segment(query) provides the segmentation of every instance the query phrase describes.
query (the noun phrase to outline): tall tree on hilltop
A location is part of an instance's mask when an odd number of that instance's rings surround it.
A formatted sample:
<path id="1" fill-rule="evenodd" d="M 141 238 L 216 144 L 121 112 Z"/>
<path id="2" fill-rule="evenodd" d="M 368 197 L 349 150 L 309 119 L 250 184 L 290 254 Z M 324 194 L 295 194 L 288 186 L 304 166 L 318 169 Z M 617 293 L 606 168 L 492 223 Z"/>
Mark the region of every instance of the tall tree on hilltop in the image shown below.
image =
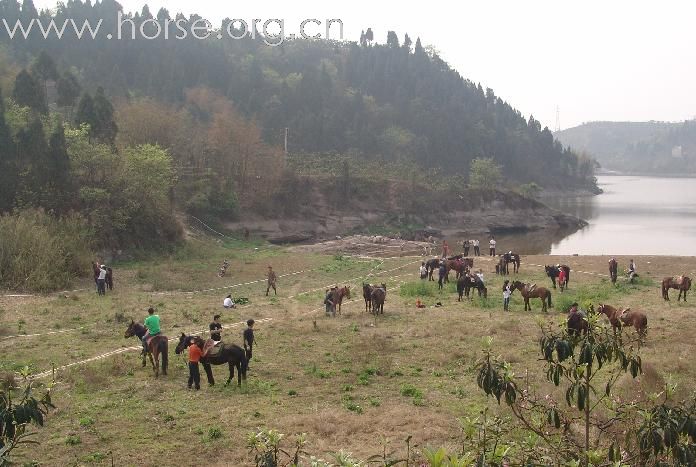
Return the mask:
<path id="1" fill-rule="evenodd" d="M 57 81 L 57 106 L 69 109 L 69 118 L 71 118 L 73 110 L 81 91 L 81 87 L 75 76 L 71 72 L 67 72 Z"/>
<path id="2" fill-rule="evenodd" d="M 25 68 L 16 76 L 13 94 L 13 99 L 18 105 L 28 107 L 33 110 L 44 114 L 48 111 L 44 94 L 44 89 L 31 75 Z"/>
<path id="3" fill-rule="evenodd" d="M 399 46 L 399 40 L 397 34 L 393 31 L 389 31 L 387 37 L 387 45 L 390 47 L 394 48 L 398 48 Z"/>
<path id="4" fill-rule="evenodd" d="M 418 37 L 415 45 L 414 52 L 416 55 L 420 55 L 424 53 L 424 49 L 422 46 L 421 42 L 420 37 Z"/>
<path id="5" fill-rule="evenodd" d="M 96 118 L 96 124 L 94 128 L 94 136 L 102 142 L 113 145 L 117 134 L 118 128 L 114 118 L 114 109 L 112 103 L 106 98 L 103 87 L 99 87 L 97 90 L 93 100 L 94 104 L 94 111 Z"/>
<path id="6" fill-rule="evenodd" d="M 412 45 L 412 41 L 408 34 L 406 33 L 405 35 L 403 44 L 404 48 L 405 48 L 410 51 L 411 45 Z"/>
<path id="7" fill-rule="evenodd" d="M 365 33 L 365 38 L 367 42 L 368 45 L 371 45 L 374 39 L 374 34 L 371 28 L 368 28 L 366 32 Z"/>
<path id="8" fill-rule="evenodd" d="M 56 66 L 52 58 L 43 50 L 34 61 L 31 68 L 32 75 L 38 80 L 40 80 L 43 87 L 43 91 L 45 106 L 48 109 L 47 84 L 48 80 L 56 81 L 59 76 Z"/>
<path id="9" fill-rule="evenodd" d="M 0 94 L 0 213 L 5 212 L 11 209 L 14 203 L 16 191 L 17 177 L 16 152 L 11 137 L 9 128 L 6 123 L 4 102 Z"/>

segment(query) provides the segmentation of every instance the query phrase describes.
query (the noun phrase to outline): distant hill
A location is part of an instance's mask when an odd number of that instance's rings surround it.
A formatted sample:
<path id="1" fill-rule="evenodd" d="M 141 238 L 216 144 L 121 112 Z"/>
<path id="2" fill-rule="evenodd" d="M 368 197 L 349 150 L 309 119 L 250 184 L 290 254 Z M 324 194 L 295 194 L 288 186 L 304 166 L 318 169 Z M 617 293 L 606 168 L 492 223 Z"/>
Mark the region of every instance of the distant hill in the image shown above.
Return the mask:
<path id="1" fill-rule="evenodd" d="M 17 20 L 54 19 L 60 23 L 69 18 L 103 21 L 98 38 L 85 40 L 67 34 L 60 40 L 43 40 L 36 27 L 26 40 L 11 40 L 7 32 L 0 30 L 0 46 L 4 46 L 19 67 L 29 66 L 43 50 L 55 61 L 60 74 L 70 70 L 84 90 L 92 91 L 101 86 L 109 97 L 133 99 L 147 97 L 178 107 L 184 104 L 190 88 L 206 88 L 234 102 L 235 108 L 259 125 L 264 142 L 279 148 L 284 142 L 285 128 L 289 129 L 288 149 L 290 153 L 336 153 L 357 155 L 369 160 L 406 161 L 449 174 L 467 174 L 473 158 L 493 157 L 510 185 L 533 182 L 545 187 L 553 186 L 594 188 L 592 161 L 580 157 L 565 148 L 534 117 L 527 118 L 492 91 L 463 77 L 436 54 L 407 36 L 401 40 L 390 30 L 386 44 L 374 43 L 369 29 L 359 43 L 318 40 L 289 40 L 277 47 L 268 47 L 260 35 L 243 39 L 177 40 L 106 40 L 105 33 L 115 34 L 117 13 L 123 9 L 115 0 L 87 1 L 71 0 L 50 11 L 37 11 L 31 0 L 24 0 L 21 5 L 15 1 L 0 1 L 0 15 L 13 25 Z M 194 15 L 188 18 L 162 8 L 155 14 L 146 5 L 139 13 L 125 15 L 140 31 L 156 22 L 174 38 L 176 31 L 168 20 L 177 18 L 187 28 L 201 17 Z M 228 31 L 229 19 L 218 25 L 218 31 Z"/>
<path id="2" fill-rule="evenodd" d="M 673 174 L 696 173 L 696 119 L 677 123 L 652 121 L 648 122 L 590 122 L 555 133 L 554 135 L 559 141 L 577 151 L 584 152 L 595 159 L 606 169 L 632 173 L 650 173 Z"/>

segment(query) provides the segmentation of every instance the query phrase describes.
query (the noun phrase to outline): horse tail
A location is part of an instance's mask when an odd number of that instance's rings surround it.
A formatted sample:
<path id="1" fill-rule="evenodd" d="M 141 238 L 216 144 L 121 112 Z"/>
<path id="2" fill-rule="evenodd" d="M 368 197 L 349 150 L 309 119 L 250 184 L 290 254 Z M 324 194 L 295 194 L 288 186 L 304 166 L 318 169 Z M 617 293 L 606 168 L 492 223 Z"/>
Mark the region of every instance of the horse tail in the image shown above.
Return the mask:
<path id="1" fill-rule="evenodd" d="M 242 351 L 240 355 L 240 371 L 242 375 L 242 378 L 246 380 L 247 377 L 248 361 L 245 350 L 243 348 Z"/>
<path id="2" fill-rule="evenodd" d="M 161 342 L 160 347 L 160 352 L 162 356 L 162 371 L 166 374 L 168 366 L 168 339 L 164 338 Z"/>

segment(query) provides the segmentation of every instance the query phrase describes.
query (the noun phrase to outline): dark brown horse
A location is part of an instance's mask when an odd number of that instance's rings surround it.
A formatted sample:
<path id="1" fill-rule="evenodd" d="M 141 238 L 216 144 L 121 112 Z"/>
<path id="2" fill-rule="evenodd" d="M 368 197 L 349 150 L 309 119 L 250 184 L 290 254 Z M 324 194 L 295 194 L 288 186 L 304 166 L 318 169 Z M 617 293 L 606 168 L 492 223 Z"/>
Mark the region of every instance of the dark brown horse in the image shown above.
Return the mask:
<path id="1" fill-rule="evenodd" d="M 434 271 L 438 269 L 441 261 L 439 258 L 434 258 L 427 261 L 426 262 L 426 269 L 429 281 L 434 281 L 433 277 L 432 276 Z"/>
<path id="2" fill-rule="evenodd" d="M 454 270 L 456 273 L 456 278 L 458 279 L 473 267 L 473 258 L 460 258 L 449 259 L 445 261 L 446 274 L 445 277 L 445 282 L 449 282 L 449 274 L 450 270 Z"/>
<path id="3" fill-rule="evenodd" d="M 565 273 L 565 279 L 563 287 L 567 288 L 569 283 L 570 275 L 570 270 L 569 266 L 565 265 L 553 266 L 546 265 L 545 268 L 546 275 L 551 278 L 554 290 L 556 287 L 556 279 L 559 275 L 562 268 Z"/>
<path id="4" fill-rule="evenodd" d="M 471 289 L 477 289 L 479 297 L 487 298 L 487 289 L 484 284 L 477 276 L 470 274 L 465 274 L 458 278 L 457 283 L 458 301 L 461 301 L 463 296 L 469 298 Z"/>
<path id="5" fill-rule="evenodd" d="M 363 292 L 363 297 L 365 301 L 365 311 L 367 312 L 371 312 L 372 310 L 372 292 L 374 288 L 375 287 L 369 284 L 364 283 L 362 284 Z"/>
<path id="6" fill-rule="evenodd" d="M 160 364 L 160 355 L 162 355 L 162 362 L 161 366 L 163 375 L 167 375 L 168 359 L 168 340 L 166 336 L 160 335 L 149 337 L 147 344 L 147 352 L 143 348 L 142 355 L 142 366 L 146 367 L 146 355 L 149 356 L 155 374 L 155 378 L 159 376 Z M 146 328 L 141 324 L 132 320 L 125 332 L 124 338 L 129 338 L 136 336 L 142 344 L 142 338 L 147 332 Z"/>
<path id="7" fill-rule="evenodd" d="M 348 299 L 352 298 L 351 297 L 350 292 L 350 286 L 344 286 L 346 287 L 336 288 L 331 291 L 331 295 L 333 303 L 334 311 L 336 310 L 336 306 L 338 306 L 338 311 L 340 315 L 342 302 L 344 297 Z"/>
<path id="8" fill-rule="evenodd" d="M 384 303 L 386 299 L 386 286 L 383 282 L 380 287 L 373 287 L 371 294 L 372 311 L 375 315 L 384 313 Z"/>
<path id="9" fill-rule="evenodd" d="M 540 298 L 542 301 L 542 311 L 547 313 L 547 306 L 552 308 L 551 293 L 548 289 L 541 287 L 536 287 L 531 290 L 530 284 L 524 284 L 519 281 L 514 281 L 511 286 L 512 291 L 516 289 L 520 291 L 524 299 L 525 311 L 531 311 L 531 306 L 529 302 L 529 298 Z"/>
<path id="10" fill-rule="evenodd" d="M 612 258 L 609 262 L 609 273 L 611 280 L 612 284 L 615 284 L 617 280 L 618 274 L 618 263 L 615 258 Z"/>
<path id="11" fill-rule="evenodd" d="M 681 276 L 679 277 L 668 277 L 663 279 L 661 287 L 662 293 L 663 298 L 668 301 L 669 299 L 668 291 L 671 288 L 679 290 L 678 302 L 680 300 L 683 292 L 684 300 L 686 303 L 686 296 L 688 291 L 691 287 L 691 279 L 686 276 Z"/>
<path id="12" fill-rule="evenodd" d="M 513 252 L 509 252 L 503 255 L 503 257 L 505 270 L 505 274 L 509 274 L 509 268 L 508 266 L 511 262 L 513 265 L 513 272 L 518 273 L 520 269 L 521 259 L 520 255 Z"/>
<path id="13" fill-rule="evenodd" d="M 569 313 L 567 320 L 567 325 L 568 335 L 575 336 L 586 335 L 589 329 L 588 322 L 582 314 L 577 312 L 572 312 L 574 313 Z"/>
<path id="14" fill-rule="evenodd" d="M 201 357 L 200 361 L 205 370 L 208 382 L 211 387 L 215 383 L 211 367 L 211 365 L 217 365 L 228 364 L 229 368 L 229 377 L 226 384 L 230 384 L 234 377 L 234 368 L 236 367 L 238 375 L 238 386 L 241 386 L 242 379 L 246 380 L 248 361 L 244 349 L 234 344 L 228 344 L 224 342 L 220 344 L 220 349 L 216 354 L 209 356 Z M 183 332 L 179 338 L 175 352 L 177 355 L 182 353 L 191 344 L 199 346 L 202 350 L 204 346 L 204 342 L 202 338 L 198 336 L 186 336 Z"/>

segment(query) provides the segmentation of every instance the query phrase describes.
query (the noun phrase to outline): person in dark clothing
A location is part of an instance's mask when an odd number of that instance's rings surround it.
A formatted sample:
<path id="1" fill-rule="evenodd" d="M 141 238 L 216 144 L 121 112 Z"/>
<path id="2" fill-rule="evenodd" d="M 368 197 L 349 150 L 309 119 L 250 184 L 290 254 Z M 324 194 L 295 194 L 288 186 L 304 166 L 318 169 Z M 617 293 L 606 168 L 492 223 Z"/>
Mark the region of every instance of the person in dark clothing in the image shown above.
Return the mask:
<path id="1" fill-rule="evenodd" d="M 468 240 L 464 240 L 463 243 L 463 254 L 466 258 L 467 257 L 469 256 L 470 244 Z"/>
<path id="2" fill-rule="evenodd" d="M 243 335 L 243 344 L 246 354 L 247 360 L 250 361 L 252 357 L 252 350 L 254 342 L 255 342 L 253 329 L 254 323 L 254 319 L 249 319 L 247 322 L 247 329 L 244 330 Z"/>
<path id="3" fill-rule="evenodd" d="M 220 315 L 215 315 L 213 319 L 209 326 L 210 334 L 210 338 L 214 341 L 218 342 L 222 340 L 220 331 L 222 330 L 222 325 L 220 322 Z"/>
<path id="4" fill-rule="evenodd" d="M 447 273 L 444 261 L 443 260 L 440 264 L 438 272 L 438 286 L 439 290 L 443 290 L 443 282 Z"/>
<path id="5" fill-rule="evenodd" d="M 106 279 L 106 286 L 111 292 L 113 289 L 113 271 L 111 267 L 107 267 Z"/>

